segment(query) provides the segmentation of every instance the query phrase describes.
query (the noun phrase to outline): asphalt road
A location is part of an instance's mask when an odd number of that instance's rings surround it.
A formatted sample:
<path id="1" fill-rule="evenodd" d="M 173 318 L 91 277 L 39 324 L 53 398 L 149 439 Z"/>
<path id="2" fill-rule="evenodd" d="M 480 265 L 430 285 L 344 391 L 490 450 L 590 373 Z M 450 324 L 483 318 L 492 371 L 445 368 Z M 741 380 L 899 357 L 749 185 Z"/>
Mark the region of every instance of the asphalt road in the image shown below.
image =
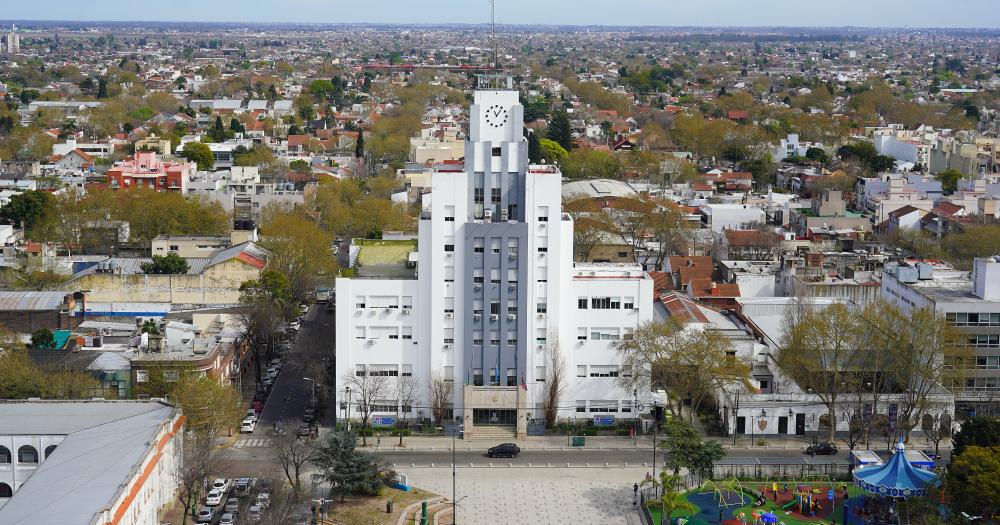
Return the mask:
<path id="1" fill-rule="evenodd" d="M 264 437 L 270 435 L 270 431 L 275 423 L 285 420 L 293 420 L 298 424 L 301 420 L 310 396 L 311 382 L 303 380 L 305 367 L 310 363 L 321 359 L 324 352 L 333 357 L 332 347 L 334 339 L 334 315 L 325 311 L 326 304 L 316 304 L 311 306 L 294 341 L 292 350 L 284 356 L 284 365 L 275 383 L 266 403 L 253 436 Z"/>
<path id="2" fill-rule="evenodd" d="M 607 463 L 611 466 L 621 466 L 626 462 L 632 465 L 652 462 L 652 450 L 628 450 L 624 451 L 608 450 L 551 450 L 523 451 L 515 458 L 486 458 L 485 449 L 471 451 L 458 449 L 455 453 L 456 464 L 463 465 L 471 463 L 484 465 L 491 462 L 495 465 L 507 466 L 508 463 L 519 466 L 550 464 L 565 466 L 567 462 L 577 466 L 589 463 L 595 466 Z M 428 466 L 433 463 L 437 466 L 450 465 L 452 458 L 451 449 L 438 451 L 383 451 L 379 452 L 387 462 L 402 465 Z M 658 453 L 658 462 L 662 461 L 662 455 Z"/>

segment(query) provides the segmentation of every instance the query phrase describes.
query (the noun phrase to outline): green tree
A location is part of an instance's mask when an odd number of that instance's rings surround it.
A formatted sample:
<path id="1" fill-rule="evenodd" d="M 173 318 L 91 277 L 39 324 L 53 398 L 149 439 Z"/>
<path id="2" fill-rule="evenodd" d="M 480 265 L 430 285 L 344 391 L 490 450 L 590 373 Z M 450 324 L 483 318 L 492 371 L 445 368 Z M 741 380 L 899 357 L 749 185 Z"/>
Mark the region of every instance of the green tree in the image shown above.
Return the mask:
<path id="1" fill-rule="evenodd" d="M 962 454 L 967 447 L 975 446 L 980 447 L 1000 447 L 1000 418 L 992 416 L 977 416 L 967 420 L 962 423 L 960 431 L 955 434 L 953 440 L 953 455 L 958 456 Z"/>
<path id="2" fill-rule="evenodd" d="M 232 118 L 230 122 L 230 130 L 234 133 L 245 133 L 245 126 L 236 118 Z"/>
<path id="3" fill-rule="evenodd" d="M 571 150 L 573 146 L 572 141 L 572 130 L 567 112 L 561 109 L 554 112 L 546 130 L 546 134 L 547 138 L 559 144 L 567 152 Z"/>
<path id="4" fill-rule="evenodd" d="M 290 162 L 289 165 L 290 169 L 295 172 L 301 174 L 307 174 L 311 172 L 311 167 L 308 161 L 297 159 Z"/>
<path id="5" fill-rule="evenodd" d="M 140 266 L 143 272 L 147 274 L 164 274 L 177 275 L 186 274 L 189 269 L 189 265 L 187 261 L 176 253 L 171 252 L 164 256 L 152 255 L 152 262 L 142 263 Z"/>
<path id="6" fill-rule="evenodd" d="M 892 170 L 895 164 L 895 158 L 885 155 L 877 155 L 872 158 L 870 163 L 872 171 L 876 173 L 885 172 Z"/>
<path id="7" fill-rule="evenodd" d="M 47 328 L 41 328 L 33 332 L 31 336 L 31 347 L 38 349 L 50 349 L 55 347 L 56 341 L 53 332 Z"/>
<path id="8" fill-rule="evenodd" d="M 186 420 L 185 425 L 187 430 L 212 436 L 217 436 L 235 427 L 239 424 L 243 414 L 242 401 L 239 393 L 232 385 L 220 383 L 218 379 L 207 375 L 201 375 L 189 370 L 178 370 L 178 380 L 170 391 L 169 398 L 179 406 Z"/>
<path id="9" fill-rule="evenodd" d="M 829 160 L 828 156 L 825 150 L 821 148 L 815 147 L 811 147 L 807 149 L 805 157 L 810 160 L 823 164 L 827 164 Z"/>
<path id="10" fill-rule="evenodd" d="M 222 142 L 226 140 L 227 136 L 226 132 L 221 116 L 217 115 L 215 122 L 212 129 L 210 130 L 208 134 L 214 142 Z"/>
<path id="11" fill-rule="evenodd" d="M 320 470 L 320 474 L 330 485 L 332 494 L 340 496 L 342 502 L 350 494 L 376 495 L 388 484 L 394 482 L 396 475 L 376 454 L 357 449 L 357 442 L 354 433 L 335 432 L 330 434 L 326 441 L 318 446 L 315 456 L 310 462 Z"/>
<path id="12" fill-rule="evenodd" d="M 650 479 L 643 482 L 643 485 L 661 486 L 661 494 L 659 500 L 651 500 L 647 502 L 647 506 L 659 508 L 661 516 L 659 525 L 670 523 L 673 518 L 685 516 L 699 512 L 699 508 L 687 500 L 681 485 L 681 478 L 664 470 L 659 473 L 660 480 L 657 482 Z"/>
<path id="13" fill-rule="evenodd" d="M 563 173 L 568 179 L 617 178 L 621 170 L 621 164 L 614 154 L 590 149 L 579 149 L 570 152 L 560 165 Z"/>
<path id="14" fill-rule="evenodd" d="M 542 156 L 542 152 L 539 138 L 537 132 L 528 132 L 527 134 L 528 150 L 529 162 L 535 164 L 540 163 Z"/>
<path id="15" fill-rule="evenodd" d="M 361 159 L 364 155 L 364 134 L 363 130 L 359 130 L 358 135 L 355 146 L 355 158 Z"/>
<path id="16" fill-rule="evenodd" d="M 320 227 L 315 219 L 306 216 L 301 208 L 296 209 L 269 209 L 265 211 L 261 226 L 261 245 L 270 251 L 268 266 L 285 275 L 288 279 L 292 294 L 296 297 L 304 297 L 306 293 L 314 289 L 320 280 L 333 278 L 338 268 L 335 259 L 329 255 L 333 237 Z"/>
<path id="17" fill-rule="evenodd" d="M 108 98 L 108 87 L 106 78 L 102 77 L 99 80 L 99 84 L 97 96 L 98 99 L 104 99 Z"/>
<path id="18" fill-rule="evenodd" d="M 548 163 L 558 163 L 565 159 L 568 155 L 568 151 L 557 142 L 543 137 L 539 142 L 542 160 Z"/>
<path id="19" fill-rule="evenodd" d="M 0 210 L 0 217 L 17 226 L 22 226 L 26 230 L 31 231 L 47 213 L 51 213 L 55 206 L 55 200 L 51 193 L 41 191 L 28 191 L 11 197 L 9 203 Z"/>
<path id="20" fill-rule="evenodd" d="M 947 195 L 957 191 L 958 183 L 965 175 L 961 172 L 955 169 L 948 169 L 935 174 L 934 178 L 942 183 L 942 189 Z"/>
<path id="21" fill-rule="evenodd" d="M 215 161 L 213 153 L 208 145 L 200 142 L 190 142 L 185 144 L 181 155 L 188 160 L 197 164 L 197 169 L 203 171 L 208 171 L 213 170 Z"/>
<path id="22" fill-rule="evenodd" d="M 952 458 L 946 477 L 946 489 L 956 510 L 978 515 L 988 516 L 1000 511 L 1000 447 L 982 447 L 973 445 L 965 448 L 962 453 Z"/>
<path id="23" fill-rule="evenodd" d="M 717 442 L 703 440 L 692 424 L 680 418 L 671 418 L 664 427 L 664 441 L 659 445 L 666 455 L 665 468 L 672 469 L 675 475 L 679 474 L 681 468 L 685 468 L 703 478 L 711 478 L 715 462 L 726 456 L 725 450 Z"/>

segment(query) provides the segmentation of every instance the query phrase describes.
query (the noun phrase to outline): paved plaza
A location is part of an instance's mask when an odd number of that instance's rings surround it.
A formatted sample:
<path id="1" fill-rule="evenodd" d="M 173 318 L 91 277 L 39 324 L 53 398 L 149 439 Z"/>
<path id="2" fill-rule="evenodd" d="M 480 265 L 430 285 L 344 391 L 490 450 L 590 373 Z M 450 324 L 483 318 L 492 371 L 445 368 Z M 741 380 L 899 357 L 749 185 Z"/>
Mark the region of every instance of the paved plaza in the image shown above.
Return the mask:
<path id="1" fill-rule="evenodd" d="M 457 475 L 458 523 L 463 525 L 494 524 L 551 524 L 570 523 L 582 525 L 639 525 L 641 521 L 637 508 L 632 505 L 632 485 L 643 478 L 648 468 L 520 468 L 495 467 L 491 468 L 459 468 Z M 450 467 L 440 468 L 399 468 L 399 472 L 407 475 L 411 485 L 451 498 L 452 490 L 452 473 Z"/>

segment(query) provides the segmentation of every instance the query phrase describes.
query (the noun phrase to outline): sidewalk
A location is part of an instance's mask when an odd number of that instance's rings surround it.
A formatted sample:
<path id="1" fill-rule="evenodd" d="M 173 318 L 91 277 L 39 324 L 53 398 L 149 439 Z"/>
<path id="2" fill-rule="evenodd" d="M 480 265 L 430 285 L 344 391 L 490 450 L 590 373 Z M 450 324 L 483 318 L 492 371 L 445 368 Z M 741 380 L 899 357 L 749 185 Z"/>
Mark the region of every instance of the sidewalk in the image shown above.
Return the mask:
<path id="1" fill-rule="evenodd" d="M 651 446 L 652 436 L 640 436 L 636 439 L 616 436 L 586 436 L 584 447 L 573 447 L 570 442 L 572 435 L 551 435 L 549 436 L 530 436 L 525 439 L 509 441 L 517 444 L 523 450 L 582 449 L 625 450 L 647 448 Z M 449 436 L 412 436 L 403 438 L 404 448 L 397 447 L 399 440 L 398 436 L 386 436 L 381 437 L 381 445 L 376 437 L 368 438 L 370 449 L 377 450 L 451 450 L 453 439 Z M 454 439 L 456 450 L 473 450 L 484 449 L 497 445 L 497 440 L 492 438 Z"/>

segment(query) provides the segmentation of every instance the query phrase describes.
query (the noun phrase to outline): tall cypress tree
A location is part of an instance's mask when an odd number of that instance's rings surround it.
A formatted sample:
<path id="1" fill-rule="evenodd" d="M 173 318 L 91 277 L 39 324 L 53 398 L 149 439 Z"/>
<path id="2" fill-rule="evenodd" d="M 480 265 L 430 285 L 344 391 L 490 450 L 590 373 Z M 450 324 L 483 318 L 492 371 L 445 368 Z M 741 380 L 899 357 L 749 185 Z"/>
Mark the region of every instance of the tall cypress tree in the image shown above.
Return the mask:
<path id="1" fill-rule="evenodd" d="M 99 84 L 97 98 L 100 99 L 108 98 L 107 83 L 106 79 L 102 77 L 99 80 Z"/>
<path id="2" fill-rule="evenodd" d="M 559 109 L 553 113 L 552 117 L 548 125 L 547 132 L 547 138 L 558 143 L 569 152 L 572 148 L 572 132 L 568 116 L 565 110 Z"/>
<path id="3" fill-rule="evenodd" d="M 540 140 L 537 133 L 533 132 L 529 132 L 527 137 L 528 141 L 528 150 L 529 162 L 537 164 L 541 161 L 541 153 Z"/>
<path id="4" fill-rule="evenodd" d="M 358 130 L 358 137 L 356 142 L 355 153 L 355 158 L 362 158 L 364 155 L 364 147 L 363 130 Z"/>

